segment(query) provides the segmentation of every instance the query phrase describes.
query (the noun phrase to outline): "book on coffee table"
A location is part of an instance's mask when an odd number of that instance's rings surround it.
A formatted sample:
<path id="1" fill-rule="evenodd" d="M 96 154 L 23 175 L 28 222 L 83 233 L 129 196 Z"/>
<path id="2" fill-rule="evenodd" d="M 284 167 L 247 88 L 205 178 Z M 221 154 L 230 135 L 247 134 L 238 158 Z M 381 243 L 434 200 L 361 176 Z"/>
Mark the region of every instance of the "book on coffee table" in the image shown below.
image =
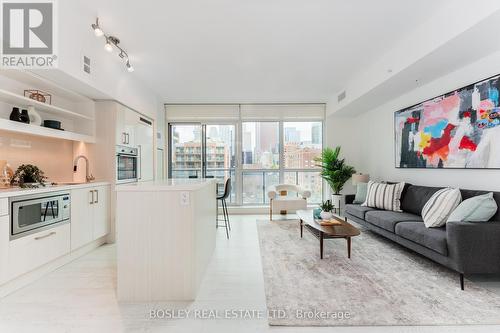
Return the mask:
<path id="1" fill-rule="evenodd" d="M 342 225 L 342 222 L 336 219 L 331 219 L 327 220 L 317 219 L 316 222 L 320 224 L 322 226 L 329 226 Z"/>

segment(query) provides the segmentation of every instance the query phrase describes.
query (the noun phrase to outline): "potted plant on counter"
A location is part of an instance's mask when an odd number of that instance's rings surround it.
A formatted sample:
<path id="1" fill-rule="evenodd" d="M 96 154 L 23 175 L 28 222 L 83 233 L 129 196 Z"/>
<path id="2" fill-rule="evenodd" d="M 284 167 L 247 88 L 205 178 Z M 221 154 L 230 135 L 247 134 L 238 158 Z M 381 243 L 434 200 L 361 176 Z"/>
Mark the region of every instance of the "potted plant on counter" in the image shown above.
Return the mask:
<path id="1" fill-rule="evenodd" d="M 321 177 L 328 183 L 332 190 L 332 204 L 335 209 L 339 209 L 343 198 L 341 192 L 345 184 L 352 176 L 356 172 L 355 168 L 346 164 L 345 159 L 341 159 L 340 156 L 341 147 L 339 146 L 334 149 L 330 148 L 326 148 L 322 151 L 321 156 L 315 159 L 317 166 L 321 167 Z"/>
<path id="2" fill-rule="evenodd" d="M 45 173 L 36 166 L 29 164 L 19 166 L 14 174 L 11 179 L 11 185 L 18 184 L 21 188 L 30 187 L 37 187 L 38 185 L 45 186 L 45 182 L 48 178 L 43 174 Z"/>
<path id="3" fill-rule="evenodd" d="M 332 218 L 333 216 L 332 210 L 334 208 L 330 200 L 326 200 L 326 201 L 321 203 L 319 206 L 321 209 L 320 215 L 321 219 L 326 220 L 328 220 Z"/>

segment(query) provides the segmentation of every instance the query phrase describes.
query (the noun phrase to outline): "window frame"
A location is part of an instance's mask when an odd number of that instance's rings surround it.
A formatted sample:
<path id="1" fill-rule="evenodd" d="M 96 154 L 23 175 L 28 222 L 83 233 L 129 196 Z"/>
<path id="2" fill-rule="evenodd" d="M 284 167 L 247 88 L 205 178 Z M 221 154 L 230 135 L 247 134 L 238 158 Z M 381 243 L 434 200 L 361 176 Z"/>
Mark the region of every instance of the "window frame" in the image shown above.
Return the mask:
<path id="1" fill-rule="evenodd" d="M 286 119 L 266 119 L 261 121 L 257 120 L 244 120 L 240 118 L 239 120 L 225 120 L 217 121 L 213 119 L 201 119 L 197 122 L 175 121 L 167 122 L 168 134 L 168 149 L 169 147 L 168 164 L 169 170 L 168 175 L 170 178 L 171 172 L 170 168 L 171 164 L 171 148 L 170 127 L 176 125 L 182 124 L 187 125 L 200 124 L 204 129 L 206 125 L 231 125 L 235 126 L 235 152 L 236 156 L 234 173 L 235 175 L 236 193 L 234 206 L 247 207 L 264 207 L 268 205 L 265 198 L 267 194 L 265 190 L 265 172 L 274 172 L 279 174 L 279 183 L 284 183 L 285 172 L 306 172 L 317 173 L 322 170 L 319 168 L 299 169 L 295 168 L 285 168 L 284 144 L 285 146 L 284 127 L 284 123 L 310 123 L 317 122 L 321 123 L 321 149 L 324 149 L 326 136 L 325 129 L 325 119 L 310 118 L 306 118 L 298 120 Z M 243 123 L 263 123 L 266 122 L 278 123 L 279 168 L 275 169 L 243 169 L 242 154 L 243 140 L 242 136 L 243 128 Z M 264 198 L 263 202 L 252 204 L 243 204 L 243 178 L 245 173 L 263 173 Z M 321 198 L 322 202 L 325 198 L 326 187 L 324 181 L 322 181 Z M 205 140 L 206 133 L 202 133 L 202 140 Z M 204 143 L 202 143 L 202 150 L 204 155 Z"/>

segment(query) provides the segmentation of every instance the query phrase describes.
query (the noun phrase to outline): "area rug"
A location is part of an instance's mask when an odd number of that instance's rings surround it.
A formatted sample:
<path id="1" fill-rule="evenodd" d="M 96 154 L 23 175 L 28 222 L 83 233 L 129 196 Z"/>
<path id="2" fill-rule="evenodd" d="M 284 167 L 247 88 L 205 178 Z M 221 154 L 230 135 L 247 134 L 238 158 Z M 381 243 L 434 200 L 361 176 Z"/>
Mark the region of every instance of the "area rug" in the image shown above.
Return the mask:
<path id="1" fill-rule="evenodd" d="M 458 274 L 375 234 L 361 228 L 361 235 L 353 238 L 351 259 L 347 258 L 346 240 L 342 239 L 329 239 L 324 241 L 324 260 L 319 259 L 319 241 L 305 229 L 301 240 L 298 221 L 268 221 L 257 221 L 264 278 L 269 324 L 289 326 L 348 326 L 371 325 L 453 325 L 476 324 L 500 324 L 500 296 L 467 280 L 465 291 L 460 291 Z"/>

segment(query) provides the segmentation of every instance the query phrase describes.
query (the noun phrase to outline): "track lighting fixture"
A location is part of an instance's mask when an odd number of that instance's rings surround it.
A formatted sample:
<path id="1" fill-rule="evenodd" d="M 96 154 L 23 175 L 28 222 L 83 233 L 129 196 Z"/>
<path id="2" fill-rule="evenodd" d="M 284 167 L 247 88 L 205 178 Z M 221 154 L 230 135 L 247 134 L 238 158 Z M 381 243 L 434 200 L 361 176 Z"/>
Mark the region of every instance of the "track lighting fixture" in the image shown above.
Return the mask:
<path id="1" fill-rule="evenodd" d="M 96 22 L 90 25 L 92 28 L 96 37 L 105 36 L 105 42 L 104 49 L 108 52 L 112 53 L 115 46 L 119 51 L 118 57 L 126 60 L 125 64 L 128 72 L 133 72 L 134 70 L 133 66 L 130 64 L 129 57 L 126 51 L 119 46 L 120 41 L 117 37 L 105 34 L 99 24 L 99 20 L 100 19 L 96 18 Z"/>

